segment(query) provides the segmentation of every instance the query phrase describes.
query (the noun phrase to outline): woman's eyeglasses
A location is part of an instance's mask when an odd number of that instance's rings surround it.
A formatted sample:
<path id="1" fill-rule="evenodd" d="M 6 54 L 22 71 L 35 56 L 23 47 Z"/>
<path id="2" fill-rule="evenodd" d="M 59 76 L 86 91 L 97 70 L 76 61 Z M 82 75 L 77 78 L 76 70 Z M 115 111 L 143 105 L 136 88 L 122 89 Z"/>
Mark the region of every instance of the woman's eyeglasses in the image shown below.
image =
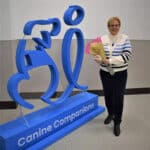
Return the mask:
<path id="1" fill-rule="evenodd" d="M 109 25 L 109 27 L 120 27 L 120 25 L 118 24 L 113 24 Z"/>

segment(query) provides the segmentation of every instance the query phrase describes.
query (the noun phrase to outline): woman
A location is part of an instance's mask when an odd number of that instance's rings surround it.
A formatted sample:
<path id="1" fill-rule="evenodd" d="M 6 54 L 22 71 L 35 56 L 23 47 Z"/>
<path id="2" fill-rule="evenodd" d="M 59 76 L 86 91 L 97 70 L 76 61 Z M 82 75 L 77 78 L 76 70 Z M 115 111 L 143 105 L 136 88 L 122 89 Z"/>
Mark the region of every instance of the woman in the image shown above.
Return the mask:
<path id="1" fill-rule="evenodd" d="M 104 122 L 104 124 L 109 124 L 113 119 L 114 121 L 114 128 L 113 132 L 115 136 L 119 136 L 120 134 L 120 124 L 122 120 L 123 107 L 125 90 L 126 86 L 127 79 L 127 75 L 128 63 L 130 59 L 132 54 L 131 49 L 131 44 L 129 40 L 127 35 L 123 34 L 120 34 L 119 31 L 121 26 L 121 22 L 119 18 L 117 17 L 113 17 L 108 20 L 107 24 L 109 32 L 109 34 L 101 37 L 104 48 L 106 55 L 106 59 L 102 60 L 101 56 L 99 55 L 94 56 L 94 60 L 98 63 L 100 64 L 100 76 L 102 83 L 104 92 L 105 102 L 108 113 L 108 115 Z"/>

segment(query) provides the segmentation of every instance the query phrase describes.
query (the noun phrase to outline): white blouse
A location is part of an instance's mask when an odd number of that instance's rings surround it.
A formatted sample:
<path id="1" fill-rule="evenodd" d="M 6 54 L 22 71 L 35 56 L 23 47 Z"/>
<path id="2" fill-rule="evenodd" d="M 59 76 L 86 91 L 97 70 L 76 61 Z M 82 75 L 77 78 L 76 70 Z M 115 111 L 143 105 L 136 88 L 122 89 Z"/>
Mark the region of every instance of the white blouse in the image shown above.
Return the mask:
<path id="1" fill-rule="evenodd" d="M 115 36 L 109 34 L 101 37 L 101 38 L 104 48 L 106 55 L 107 58 L 109 58 L 110 65 L 109 67 L 104 64 L 101 64 L 101 69 L 108 72 L 110 68 L 110 66 L 113 70 L 113 72 L 116 72 L 126 70 L 128 67 L 128 63 L 132 55 L 132 50 L 130 41 L 127 35 L 123 34 L 119 34 Z"/>

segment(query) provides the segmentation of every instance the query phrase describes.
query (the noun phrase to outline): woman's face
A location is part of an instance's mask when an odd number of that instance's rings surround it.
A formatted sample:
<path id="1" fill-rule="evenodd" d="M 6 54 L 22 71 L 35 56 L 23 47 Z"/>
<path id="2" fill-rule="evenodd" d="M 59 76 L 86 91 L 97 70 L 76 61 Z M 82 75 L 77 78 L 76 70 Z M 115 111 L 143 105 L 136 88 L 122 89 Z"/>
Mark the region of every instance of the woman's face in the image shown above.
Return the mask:
<path id="1" fill-rule="evenodd" d="M 112 35 L 117 35 L 120 29 L 120 25 L 118 21 L 117 20 L 113 20 L 109 25 L 108 27 L 109 31 Z"/>

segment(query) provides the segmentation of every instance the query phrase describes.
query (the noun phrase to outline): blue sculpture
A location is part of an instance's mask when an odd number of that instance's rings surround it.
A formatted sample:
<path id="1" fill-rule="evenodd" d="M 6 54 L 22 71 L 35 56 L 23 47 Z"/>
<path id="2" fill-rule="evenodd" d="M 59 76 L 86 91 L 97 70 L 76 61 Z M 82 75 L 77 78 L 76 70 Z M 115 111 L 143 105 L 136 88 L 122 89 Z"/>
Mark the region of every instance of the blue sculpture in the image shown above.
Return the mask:
<path id="1" fill-rule="evenodd" d="M 74 87 L 75 88 L 82 90 L 86 90 L 88 86 L 80 86 L 77 82 L 79 75 L 83 59 L 84 51 L 84 40 L 83 35 L 80 29 L 77 28 L 69 29 L 66 33 L 63 39 L 62 50 L 62 61 L 63 67 L 66 77 L 68 81 L 68 85 L 59 99 L 55 101 L 51 101 L 51 97 L 57 89 L 59 81 L 59 73 L 56 65 L 51 57 L 46 53 L 45 49 L 51 47 L 51 36 L 55 36 L 58 35 L 61 29 L 61 25 L 59 19 L 55 18 L 51 19 L 45 20 L 36 20 L 27 22 L 24 27 L 24 34 L 27 35 L 31 35 L 33 29 L 35 25 L 47 25 L 52 24 L 53 26 L 52 31 L 48 32 L 49 31 L 41 31 L 41 33 L 42 39 L 38 37 L 36 37 L 32 38 L 35 43 L 37 44 L 35 48 L 37 49 L 33 50 L 26 50 L 26 40 L 23 39 L 19 41 L 16 54 L 16 63 L 18 71 L 18 73 L 14 74 L 8 81 L 8 92 L 10 96 L 14 100 L 19 104 L 24 107 L 29 109 L 33 109 L 33 105 L 27 102 L 19 95 L 18 88 L 19 82 L 22 80 L 29 80 L 30 78 L 28 71 L 37 67 L 43 66 L 46 65 L 48 66 L 51 72 L 51 82 L 47 90 L 41 97 L 42 100 L 47 103 L 50 104 L 54 105 L 62 103 L 71 93 Z M 64 15 L 64 22 L 68 25 L 76 25 L 80 23 L 84 17 L 84 11 L 81 7 L 77 6 L 70 6 Z M 70 59 L 70 47 L 72 39 L 72 38 L 74 34 L 76 35 L 78 48 L 77 49 L 77 54 L 75 66 L 73 71 L 72 71 Z M 73 20 L 72 21 L 72 16 L 75 11 L 77 12 L 77 17 Z"/>
<path id="2" fill-rule="evenodd" d="M 58 35 L 61 29 L 61 24 L 58 18 L 54 18 L 46 20 L 36 20 L 27 22 L 24 27 L 24 35 L 31 35 L 33 29 L 35 25 L 48 25 L 52 23 L 53 27 L 51 31 L 41 31 L 42 38 L 36 37 L 31 39 L 36 43 L 35 50 L 26 50 L 26 40 L 24 39 L 19 40 L 16 55 L 16 62 L 18 73 L 12 75 L 8 81 L 8 86 L 7 86 L 10 97 L 20 105 L 31 110 L 34 106 L 22 98 L 18 92 L 18 86 L 21 80 L 29 80 L 30 78 L 28 71 L 41 66 L 48 66 L 51 73 L 51 78 L 49 86 L 47 90 L 41 97 L 43 101 L 49 104 L 48 106 L 31 113 L 24 115 L 28 124 L 28 126 L 24 124 L 22 117 L 19 117 L 16 119 L 6 123 L 0 126 L 0 150 L 41 150 L 50 145 L 79 127 L 103 112 L 105 111 L 104 107 L 98 105 L 98 96 L 92 93 L 84 92 L 69 97 L 73 89 L 76 88 L 82 90 L 86 90 L 88 86 L 80 85 L 78 83 L 78 79 L 83 59 L 84 51 L 84 38 L 82 33 L 80 29 L 76 28 L 71 28 L 67 30 L 64 36 L 62 44 L 62 63 L 63 67 L 68 83 L 68 85 L 61 96 L 55 101 L 53 101 L 50 99 L 56 90 L 58 86 L 59 80 L 59 72 L 55 63 L 51 57 L 46 53 L 45 48 L 51 48 L 51 36 L 55 36 Z M 76 5 L 72 6 L 69 6 L 64 15 L 64 22 L 68 25 L 76 25 L 80 23 L 84 17 L 84 11 L 82 7 Z M 75 64 L 72 70 L 70 59 L 70 49 L 72 38 L 75 34 L 77 41 L 77 52 Z M 75 12 L 77 13 L 76 18 L 72 19 Z"/>

